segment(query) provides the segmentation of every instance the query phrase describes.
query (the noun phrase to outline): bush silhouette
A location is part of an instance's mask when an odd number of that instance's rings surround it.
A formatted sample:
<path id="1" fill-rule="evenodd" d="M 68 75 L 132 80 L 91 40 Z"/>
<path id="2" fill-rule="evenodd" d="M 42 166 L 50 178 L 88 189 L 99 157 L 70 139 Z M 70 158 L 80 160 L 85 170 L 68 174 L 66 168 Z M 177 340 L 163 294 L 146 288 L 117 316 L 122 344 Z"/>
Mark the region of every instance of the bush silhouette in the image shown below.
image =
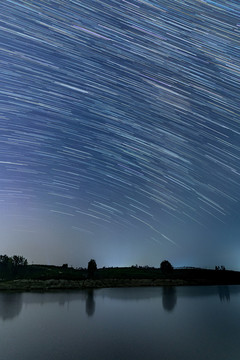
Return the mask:
<path id="1" fill-rule="evenodd" d="M 161 262 L 160 267 L 160 268 L 163 273 L 169 273 L 173 271 L 173 267 L 169 261 L 165 260 Z"/>

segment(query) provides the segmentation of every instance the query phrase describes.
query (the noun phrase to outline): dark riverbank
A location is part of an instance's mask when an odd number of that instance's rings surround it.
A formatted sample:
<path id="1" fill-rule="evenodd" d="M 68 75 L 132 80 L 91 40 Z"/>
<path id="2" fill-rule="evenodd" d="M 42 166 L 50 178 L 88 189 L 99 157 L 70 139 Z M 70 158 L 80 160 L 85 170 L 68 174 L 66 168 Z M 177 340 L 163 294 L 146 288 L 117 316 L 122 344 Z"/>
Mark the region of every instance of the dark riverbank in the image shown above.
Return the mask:
<path id="1" fill-rule="evenodd" d="M 157 279 L 153 280 L 147 279 L 108 279 L 96 280 L 92 279 L 80 280 L 66 280 L 62 279 L 56 280 L 57 279 L 41 280 L 29 280 L 20 279 L 18 280 L 5 281 L 0 283 L 0 291 L 38 291 L 49 291 L 54 290 L 75 289 L 97 288 L 118 287 L 128 287 L 151 286 L 159 286 L 170 285 L 174 286 L 181 285 L 188 285 L 188 283 L 182 280 Z"/>
<path id="2" fill-rule="evenodd" d="M 62 266 L 44 265 L 28 265 L 4 267 L 2 263 L 2 268 L 0 272 L 0 291 L 45 291 L 71 289 L 102 288 L 118 287 L 163 286 L 202 285 L 221 285 L 240 284 L 240 272 L 227 270 L 224 267 L 212 269 L 196 268 L 176 268 L 164 269 L 145 266 L 117 267 L 95 269 L 91 274 L 86 268 L 80 268 L 76 269 L 66 264 Z"/>
<path id="3" fill-rule="evenodd" d="M 0 291 L 15 291 L 19 292 L 32 291 L 39 291 L 43 292 L 47 291 L 64 290 L 75 290 L 95 288 L 102 288 L 125 287 L 140 287 L 173 286 L 212 285 L 225 285 L 236 284 L 236 282 L 222 282 L 210 281 L 207 279 L 193 279 L 189 280 L 179 279 L 169 279 L 164 279 L 97 279 L 75 280 L 54 279 L 44 280 L 19 279 L 17 280 L 4 281 L 0 282 Z"/>

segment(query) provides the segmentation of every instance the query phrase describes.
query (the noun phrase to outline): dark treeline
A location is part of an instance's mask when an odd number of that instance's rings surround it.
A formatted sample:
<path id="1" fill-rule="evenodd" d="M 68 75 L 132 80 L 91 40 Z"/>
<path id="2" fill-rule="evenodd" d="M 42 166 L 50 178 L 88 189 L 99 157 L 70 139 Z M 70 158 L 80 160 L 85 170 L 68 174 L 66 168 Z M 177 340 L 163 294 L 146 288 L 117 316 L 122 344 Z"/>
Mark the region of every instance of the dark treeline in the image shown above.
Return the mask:
<path id="1" fill-rule="evenodd" d="M 0 278 L 2 278 L 2 279 L 15 277 L 19 274 L 23 274 L 23 270 L 26 269 L 26 268 L 28 264 L 27 259 L 26 259 L 22 256 L 16 255 L 12 255 L 14 256 L 10 257 L 6 255 L 0 255 Z"/>
<path id="2" fill-rule="evenodd" d="M 4 255 L 0 255 L 0 278 L 3 282 L 4 280 L 21 279 L 46 280 L 53 279 L 78 280 L 93 279 L 97 280 L 106 279 L 149 279 L 153 280 L 158 279 L 178 280 L 183 280 L 190 284 L 240 284 L 240 272 L 234 271 L 226 270 L 224 266 L 216 266 L 215 269 L 208 269 L 188 267 L 180 268 L 174 268 L 170 262 L 166 260 L 162 261 L 158 268 L 154 267 L 133 265 L 130 267 L 108 267 L 98 268 L 95 260 L 91 259 L 88 263 L 86 268 L 74 268 L 65 263 L 61 266 L 28 264 L 27 260 L 22 256 L 15 255 L 11 257 Z"/>

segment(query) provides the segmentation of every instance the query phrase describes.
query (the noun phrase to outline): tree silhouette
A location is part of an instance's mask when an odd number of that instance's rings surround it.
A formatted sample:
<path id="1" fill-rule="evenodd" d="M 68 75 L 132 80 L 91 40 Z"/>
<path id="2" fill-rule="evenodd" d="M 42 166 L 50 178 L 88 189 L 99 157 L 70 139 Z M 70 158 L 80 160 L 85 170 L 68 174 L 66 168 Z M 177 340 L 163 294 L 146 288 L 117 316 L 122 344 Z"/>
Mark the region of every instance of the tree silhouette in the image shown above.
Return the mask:
<path id="1" fill-rule="evenodd" d="M 160 268 L 163 273 L 169 273 L 173 271 L 173 267 L 169 261 L 165 260 L 161 262 L 160 267 Z"/>
<path id="2" fill-rule="evenodd" d="M 95 272 L 97 269 L 97 265 L 95 260 L 93 259 L 91 259 L 88 263 L 88 275 L 89 277 L 93 277 Z"/>
<path id="3" fill-rule="evenodd" d="M 26 266 L 27 264 L 27 260 L 22 256 L 14 255 L 12 258 L 12 262 L 13 266 L 17 267 L 18 266 Z"/>
<path id="4" fill-rule="evenodd" d="M 16 276 L 17 273 L 21 272 L 21 268 L 25 267 L 28 264 L 26 259 L 22 256 L 15 255 L 11 257 L 10 257 L 6 255 L 0 255 L 0 269 L 1 277 L 5 278 L 9 277 Z"/>

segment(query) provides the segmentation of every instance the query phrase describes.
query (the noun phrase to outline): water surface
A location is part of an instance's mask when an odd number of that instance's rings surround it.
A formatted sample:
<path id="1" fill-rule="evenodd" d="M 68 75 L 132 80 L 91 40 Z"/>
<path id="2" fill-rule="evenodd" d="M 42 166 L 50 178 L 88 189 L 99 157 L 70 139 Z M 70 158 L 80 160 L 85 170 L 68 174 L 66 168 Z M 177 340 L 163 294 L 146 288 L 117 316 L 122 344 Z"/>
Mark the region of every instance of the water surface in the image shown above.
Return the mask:
<path id="1" fill-rule="evenodd" d="M 14 294 L 0 293 L 0 342 L 2 359 L 13 360 L 38 360 L 42 359 L 67 360 L 81 359 L 88 360 L 106 360 L 151 359 L 171 360 L 175 359 L 196 360 L 204 359 L 219 360 L 239 359 L 240 353 L 240 343 L 239 339 L 240 329 L 240 286 L 204 286 L 198 287 L 118 288 L 93 290 L 74 292 L 42 293 L 30 293 Z"/>

